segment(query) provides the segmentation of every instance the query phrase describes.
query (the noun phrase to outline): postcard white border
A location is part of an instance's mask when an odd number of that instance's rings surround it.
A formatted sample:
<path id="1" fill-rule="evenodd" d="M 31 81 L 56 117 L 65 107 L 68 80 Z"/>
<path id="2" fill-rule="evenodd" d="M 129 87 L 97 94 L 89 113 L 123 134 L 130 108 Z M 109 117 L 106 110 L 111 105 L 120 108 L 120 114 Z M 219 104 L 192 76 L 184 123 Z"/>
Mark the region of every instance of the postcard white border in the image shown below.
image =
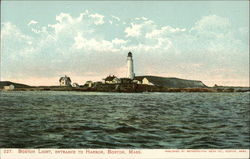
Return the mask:
<path id="1" fill-rule="evenodd" d="M 137 158 L 144 159 L 202 159 L 249 159 L 249 149 L 23 149 L 19 149 L 0 149 L 1 154 L 0 155 L 0 159 L 139 159 Z"/>

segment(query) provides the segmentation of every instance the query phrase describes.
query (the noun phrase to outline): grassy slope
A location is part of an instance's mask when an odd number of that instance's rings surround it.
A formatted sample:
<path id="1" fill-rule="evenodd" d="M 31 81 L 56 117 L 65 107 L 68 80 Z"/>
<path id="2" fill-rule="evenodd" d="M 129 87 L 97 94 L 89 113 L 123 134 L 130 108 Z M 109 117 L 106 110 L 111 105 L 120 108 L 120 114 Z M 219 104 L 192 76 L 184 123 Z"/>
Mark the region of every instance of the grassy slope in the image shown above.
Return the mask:
<path id="1" fill-rule="evenodd" d="M 30 88 L 31 86 L 23 84 L 11 82 L 9 81 L 0 81 L 0 88 L 3 88 L 4 86 L 8 86 L 12 84 L 13 86 L 14 84 L 15 88 Z"/>

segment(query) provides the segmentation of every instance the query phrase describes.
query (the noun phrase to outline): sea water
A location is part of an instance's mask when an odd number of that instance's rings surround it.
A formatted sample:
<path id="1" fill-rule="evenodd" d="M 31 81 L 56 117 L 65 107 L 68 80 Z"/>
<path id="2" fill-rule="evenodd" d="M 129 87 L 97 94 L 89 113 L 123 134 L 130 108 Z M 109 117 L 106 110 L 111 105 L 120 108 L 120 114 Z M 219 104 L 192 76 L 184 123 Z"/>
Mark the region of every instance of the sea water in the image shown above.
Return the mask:
<path id="1" fill-rule="evenodd" d="M 219 149 L 248 149 L 250 145 L 249 142 L 249 115 L 250 111 L 249 104 L 249 93 L 101 93 L 81 92 L 31 91 L 11 91 L 7 92 L 0 92 L 0 147 L 5 148 L 107 148 L 160 148 L 173 149 L 177 148 L 192 149 L 204 149 L 208 148 Z"/>

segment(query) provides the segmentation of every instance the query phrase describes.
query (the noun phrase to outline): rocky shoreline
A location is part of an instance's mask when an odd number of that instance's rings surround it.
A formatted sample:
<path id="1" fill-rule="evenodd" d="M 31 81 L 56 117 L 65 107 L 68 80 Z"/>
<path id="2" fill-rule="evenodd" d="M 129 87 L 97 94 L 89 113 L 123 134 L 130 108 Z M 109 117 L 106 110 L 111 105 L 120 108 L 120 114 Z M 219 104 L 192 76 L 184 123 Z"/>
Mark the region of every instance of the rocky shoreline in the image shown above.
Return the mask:
<path id="1" fill-rule="evenodd" d="M 223 86 L 217 87 L 197 88 L 172 88 L 157 86 L 146 85 L 140 84 L 99 84 L 101 85 L 90 87 L 83 86 L 77 87 L 72 87 L 52 86 L 44 86 L 32 87 L 32 86 L 24 88 L 16 88 L 10 91 L 69 91 L 90 92 L 117 92 L 123 93 L 121 92 L 128 93 L 132 93 L 153 92 L 250 92 L 250 88 L 248 87 L 221 87 Z M 5 90 L 1 88 L 0 90 L 5 92 Z"/>

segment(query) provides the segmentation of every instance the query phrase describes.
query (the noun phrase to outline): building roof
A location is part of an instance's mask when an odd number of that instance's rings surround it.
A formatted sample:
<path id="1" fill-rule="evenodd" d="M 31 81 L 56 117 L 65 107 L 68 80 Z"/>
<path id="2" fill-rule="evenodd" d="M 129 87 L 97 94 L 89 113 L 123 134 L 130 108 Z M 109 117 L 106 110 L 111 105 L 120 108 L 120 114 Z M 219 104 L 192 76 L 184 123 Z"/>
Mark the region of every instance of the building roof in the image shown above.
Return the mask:
<path id="1" fill-rule="evenodd" d="M 120 80 L 124 80 L 131 81 L 133 80 L 129 78 L 120 78 Z"/>
<path id="2" fill-rule="evenodd" d="M 200 81 L 192 80 L 181 79 L 172 77 L 166 77 L 150 76 L 137 76 L 136 75 L 135 80 L 141 81 L 145 78 L 150 82 L 154 84 L 155 85 L 159 86 L 163 86 L 171 88 L 186 88 L 203 87 L 208 87 Z"/>
<path id="3" fill-rule="evenodd" d="M 117 77 L 113 75 L 114 76 L 108 76 L 103 80 L 108 81 L 113 81 L 113 79 L 117 78 Z"/>
<path id="4" fill-rule="evenodd" d="M 86 83 L 95 83 L 92 81 L 86 81 Z"/>
<path id="5" fill-rule="evenodd" d="M 71 81 L 70 77 L 69 77 L 65 75 L 65 76 L 60 78 L 59 81 L 60 82 L 63 80 L 67 81 L 68 79 L 71 83 Z"/>

